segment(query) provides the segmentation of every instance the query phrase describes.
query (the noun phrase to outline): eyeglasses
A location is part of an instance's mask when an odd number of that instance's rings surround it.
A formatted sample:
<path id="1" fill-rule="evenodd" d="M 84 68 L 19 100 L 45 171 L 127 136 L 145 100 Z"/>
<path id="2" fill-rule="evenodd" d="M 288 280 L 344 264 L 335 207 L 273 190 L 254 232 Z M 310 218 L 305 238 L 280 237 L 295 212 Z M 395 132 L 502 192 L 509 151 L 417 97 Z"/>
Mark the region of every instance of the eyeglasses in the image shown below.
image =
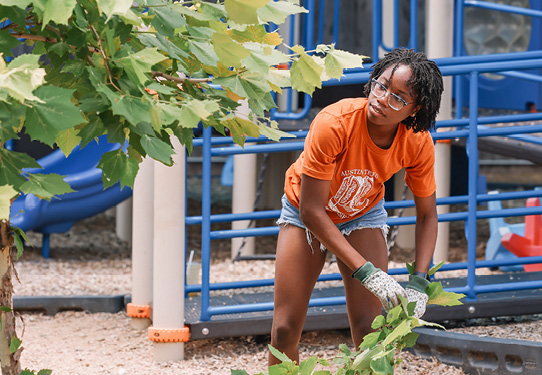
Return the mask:
<path id="1" fill-rule="evenodd" d="M 407 102 L 397 95 L 388 91 L 388 90 L 384 85 L 373 78 L 371 81 L 371 93 L 376 96 L 374 97 L 381 98 L 387 94 L 388 93 L 388 104 L 391 108 L 397 111 L 401 110 L 405 106 L 414 102 L 409 103 Z"/>

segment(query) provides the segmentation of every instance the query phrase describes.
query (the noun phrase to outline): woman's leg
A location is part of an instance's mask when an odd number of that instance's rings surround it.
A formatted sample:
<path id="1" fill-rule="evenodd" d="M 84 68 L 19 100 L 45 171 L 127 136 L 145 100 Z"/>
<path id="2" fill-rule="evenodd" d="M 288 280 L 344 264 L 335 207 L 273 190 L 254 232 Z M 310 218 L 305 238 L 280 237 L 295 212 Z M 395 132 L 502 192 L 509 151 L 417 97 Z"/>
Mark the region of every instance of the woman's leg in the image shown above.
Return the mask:
<path id="1" fill-rule="evenodd" d="M 291 359 L 299 363 L 299 357 L 298 346 L 307 312 L 309 300 L 316 282 L 325 262 L 326 253 L 319 250 L 319 243 L 315 238 L 311 246 L 315 249 L 313 253 L 307 242 L 305 229 L 292 225 L 282 225 L 279 232 L 276 255 L 273 322 L 271 334 L 271 345 L 275 348 L 284 353 Z M 269 366 L 280 362 L 269 352 Z"/>
<path id="2" fill-rule="evenodd" d="M 344 283 L 347 308 L 352 337 L 356 350 L 363 340 L 364 336 L 372 331 L 371 325 L 375 317 L 382 312 L 382 306 L 378 298 L 370 292 L 357 280 L 352 278 L 351 275 L 354 270 L 349 269 L 344 263 L 337 259 L 338 264 Z M 386 272 L 388 267 L 388 251 L 386 242 L 381 229 L 374 229 L 366 228 L 353 231 L 347 238 L 350 244 L 367 260 L 373 263 L 375 267 L 379 268 Z"/>

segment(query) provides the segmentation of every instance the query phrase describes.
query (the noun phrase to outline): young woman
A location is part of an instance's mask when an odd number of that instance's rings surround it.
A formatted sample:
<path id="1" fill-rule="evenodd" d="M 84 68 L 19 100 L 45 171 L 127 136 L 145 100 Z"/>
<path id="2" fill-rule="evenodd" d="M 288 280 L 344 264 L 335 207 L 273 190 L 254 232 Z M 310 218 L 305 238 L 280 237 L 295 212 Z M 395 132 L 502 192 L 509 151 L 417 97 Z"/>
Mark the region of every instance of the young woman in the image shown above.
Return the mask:
<path id="1" fill-rule="evenodd" d="M 369 81 L 365 87 L 366 98 L 344 99 L 323 109 L 315 118 L 306 139 L 304 151 L 286 173 L 285 193 L 282 199 L 283 208 L 278 222 L 280 229 L 277 243 L 273 326 L 271 336 L 271 345 L 299 363 L 298 346 L 312 291 L 324 265 L 327 250 L 335 254 L 344 284 L 347 309 L 353 342 L 357 348 L 366 334 L 370 332 L 373 319 L 381 312 L 383 306 L 387 309 L 399 303 L 398 295 L 406 296 L 409 301 L 417 301 L 415 315 L 419 317 L 425 313 L 427 276 L 437 237 L 437 217 L 435 195 L 436 185 L 434 175 L 434 145 L 428 130 L 434 125 L 443 89 L 442 75 L 436 64 L 428 59 L 424 54 L 405 49 L 395 49 L 375 64 Z M 384 207 L 384 183 L 403 167 L 406 172 L 405 180 L 413 194 L 416 207 L 415 256 L 416 274 L 412 276 L 406 290 L 387 274 L 388 256 L 386 214 Z M 277 359 L 269 353 L 269 366 L 278 363 Z"/>

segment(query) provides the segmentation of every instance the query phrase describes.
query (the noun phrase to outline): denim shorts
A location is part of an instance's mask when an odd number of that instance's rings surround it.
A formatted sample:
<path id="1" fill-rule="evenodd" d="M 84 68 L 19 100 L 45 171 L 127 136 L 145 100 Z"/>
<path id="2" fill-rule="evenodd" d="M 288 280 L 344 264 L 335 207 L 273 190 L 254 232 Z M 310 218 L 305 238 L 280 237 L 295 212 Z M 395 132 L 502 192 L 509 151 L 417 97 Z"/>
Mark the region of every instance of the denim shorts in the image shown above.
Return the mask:
<path id="1" fill-rule="evenodd" d="M 384 238 L 387 242 L 387 238 L 389 227 L 386 223 L 387 216 L 387 212 L 384 208 L 384 198 L 368 211 L 368 212 L 361 216 L 346 222 L 335 224 L 344 236 L 348 236 L 355 230 L 370 228 L 371 229 L 381 229 Z M 282 204 L 282 208 L 280 216 L 276 223 L 279 225 L 286 225 L 291 224 L 306 230 L 307 240 L 311 248 L 314 237 L 310 231 L 305 226 L 300 219 L 299 214 L 299 210 L 289 202 L 285 194 L 284 194 L 281 200 Z M 319 250 L 326 251 L 325 246 L 321 245 Z"/>

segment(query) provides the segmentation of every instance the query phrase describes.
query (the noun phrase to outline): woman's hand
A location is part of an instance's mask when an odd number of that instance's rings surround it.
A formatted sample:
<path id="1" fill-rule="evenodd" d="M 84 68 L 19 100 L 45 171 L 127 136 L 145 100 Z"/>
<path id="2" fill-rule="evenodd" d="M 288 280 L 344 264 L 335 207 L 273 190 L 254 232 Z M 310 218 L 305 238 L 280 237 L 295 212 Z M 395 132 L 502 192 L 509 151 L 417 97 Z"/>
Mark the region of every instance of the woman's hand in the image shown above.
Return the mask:
<path id="1" fill-rule="evenodd" d="M 352 274 L 352 277 L 362 282 L 365 287 L 379 299 L 386 311 L 400 304 L 399 296 L 407 297 L 407 293 L 399 283 L 386 273 L 378 268 L 375 268 L 371 262 L 367 262 Z"/>

